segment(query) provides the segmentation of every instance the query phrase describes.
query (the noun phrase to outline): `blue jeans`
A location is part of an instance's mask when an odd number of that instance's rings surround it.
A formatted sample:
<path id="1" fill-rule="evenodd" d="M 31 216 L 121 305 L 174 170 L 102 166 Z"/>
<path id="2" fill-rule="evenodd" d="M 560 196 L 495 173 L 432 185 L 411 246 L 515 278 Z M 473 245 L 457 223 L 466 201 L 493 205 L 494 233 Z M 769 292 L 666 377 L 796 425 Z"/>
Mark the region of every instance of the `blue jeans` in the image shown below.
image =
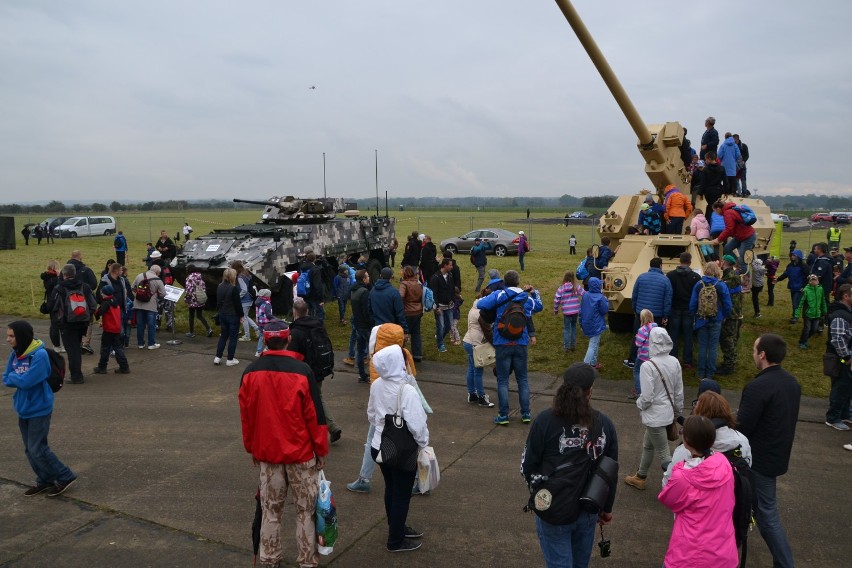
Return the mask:
<path id="1" fill-rule="evenodd" d="M 573 349 L 576 345 L 578 313 L 571 315 L 563 315 L 563 349 Z"/>
<path id="2" fill-rule="evenodd" d="M 791 296 L 792 310 L 792 317 L 795 317 L 795 311 L 798 306 L 801 299 L 803 293 L 802 290 L 795 290 L 795 291 L 791 289 L 790 292 Z"/>
<path id="3" fill-rule="evenodd" d="M 645 362 L 637 357 L 633 369 L 633 373 L 634 389 L 637 395 L 641 393 L 640 371 L 642 364 Z"/>
<path id="4" fill-rule="evenodd" d="M 348 351 L 348 356 L 351 360 L 355 358 L 355 354 L 357 334 L 354 324 L 354 318 L 350 318 L 351 331 L 349 340 Z"/>
<path id="5" fill-rule="evenodd" d="M 138 346 L 145 346 L 145 329 L 147 325 L 148 337 L 148 345 L 150 346 L 156 344 L 156 312 L 142 309 L 136 309 L 137 337 L 137 342 Z"/>
<path id="6" fill-rule="evenodd" d="M 339 311 L 339 318 L 341 321 L 345 321 L 346 305 L 348 300 L 344 298 L 339 298 L 337 299 Z"/>
<path id="7" fill-rule="evenodd" d="M 783 527 L 780 520 L 777 509 L 776 478 L 765 476 L 752 469 L 756 499 L 756 505 L 755 514 L 757 526 L 773 557 L 773 568 L 793 568 L 794 564 L 792 553 Z"/>
<path id="8" fill-rule="evenodd" d="M 440 349 L 445 347 L 444 339 L 451 329 L 452 323 L 452 310 L 450 309 L 438 310 L 437 307 L 435 311 L 436 331 L 436 343 L 438 348 Z"/>
<path id="9" fill-rule="evenodd" d="M 708 322 L 698 330 L 698 358 L 696 366 L 699 380 L 703 378 L 708 378 L 712 379 L 715 374 L 721 327 L 721 321 L 712 320 Z"/>
<path id="10" fill-rule="evenodd" d="M 582 512 L 574 523 L 566 525 L 555 525 L 547 523 L 536 516 L 536 528 L 540 544 L 547 568 L 586 568 L 589 563 L 594 544 L 595 530 L 598 514 Z"/>
<path id="11" fill-rule="evenodd" d="M 673 343 L 673 348 L 670 354 L 675 357 L 680 359 L 680 342 L 683 341 L 683 356 L 682 361 L 687 364 L 693 364 L 693 342 L 694 314 L 686 310 L 677 310 L 673 309 L 670 314 L 667 328 Z"/>
<path id="12" fill-rule="evenodd" d="M 584 358 L 584 362 L 588 364 L 593 366 L 597 364 L 597 360 L 599 347 L 601 339 L 602 333 L 595 336 L 589 338 L 589 342 L 586 354 Z"/>
<path id="13" fill-rule="evenodd" d="M 520 251 L 518 255 L 520 270 L 523 271 L 525 270 L 524 259 L 525 254 L 521 252 Z"/>
<path id="14" fill-rule="evenodd" d="M 309 300 L 305 299 L 308 306 L 308 312 L 310 316 L 315 317 L 321 321 L 324 321 L 325 315 L 324 307 L 320 301 L 314 300 Z"/>
<path id="15" fill-rule="evenodd" d="M 422 340 L 421 327 L 422 313 L 415 316 L 405 316 L 406 322 L 409 330 L 411 342 L 411 353 L 414 360 L 419 362 L 422 358 L 423 353 L 422 346 Z"/>
<path id="16" fill-rule="evenodd" d="M 364 328 L 366 329 L 352 328 L 355 330 L 356 338 L 356 355 L 357 367 L 359 375 L 359 380 L 364 381 L 369 381 L 370 375 L 365 369 L 364 359 L 367 355 L 368 342 L 371 330 Z"/>
<path id="17" fill-rule="evenodd" d="M 359 479 L 371 480 L 375 469 L 376 464 L 371 454 L 371 445 L 375 430 L 375 425 L 370 424 L 368 431 L 361 467 L 359 474 Z"/>
<path id="18" fill-rule="evenodd" d="M 745 251 L 753 249 L 756 242 L 756 233 L 743 241 L 739 241 L 731 237 L 724 247 L 723 252 L 724 255 L 732 254 L 734 249 L 738 249 L 739 256 L 737 260 L 737 265 L 743 273 L 746 268 L 745 264 L 743 260 Z"/>
<path id="19" fill-rule="evenodd" d="M 474 363 L 473 352 L 474 354 L 474 346 L 466 342 L 463 342 L 463 347 L 467 354 L 468 364 L 466 378 L 468 394 L 484 395 L 483 374 L 484 368 L 477 368 Z"/>
<path id="20" fill-rule="evenodd" d="M 831 387 L 829 395 L 829 406 L 826 416 L 826 422 L 835 423 L 842 420 L 846 420 L 850 418 L 850 400 L 852 397 L 852 372 L 848 363 L 842 365 L 840 374 L 836 377 L 831 377 Z"/>
<path id="21" fill-rule="evenodd" d="M 51 414 L 27 419 L 19 418 L 19 426 L 25 450 L 25 454 L 36 477 L 36 484 L 49 484 L 66 483 L 76 478 L 75 474 L 57 458 L 48 445 L 47 440 L 50 426 Z"/>
<path id="22" fill-rule="evenodd" d="M 221 331 L 220 336 L 218 340 L 216 352 L 216 357 L 222 358 L 226 342 L 228 346 L 227 357 L 228 361 L 234 359 L 238 338 L 240 323 L 240 317 L 236 315 L 226 315 L 220 314 L 219 316 Z"/>
<path id="23" fill-rule="evenodd" d="M 496 362 L 499 408 L 499 415 L 508 417 L 509 409 L 509 375 L 514 371 L 515 377 L 518 387 L 518 396 L 522 414 L 530 414 L 530 394 L 528 380 L 528 369 L 527 365 L 528 349 L 526 345 L 495 345 L 496 355 Z"/>

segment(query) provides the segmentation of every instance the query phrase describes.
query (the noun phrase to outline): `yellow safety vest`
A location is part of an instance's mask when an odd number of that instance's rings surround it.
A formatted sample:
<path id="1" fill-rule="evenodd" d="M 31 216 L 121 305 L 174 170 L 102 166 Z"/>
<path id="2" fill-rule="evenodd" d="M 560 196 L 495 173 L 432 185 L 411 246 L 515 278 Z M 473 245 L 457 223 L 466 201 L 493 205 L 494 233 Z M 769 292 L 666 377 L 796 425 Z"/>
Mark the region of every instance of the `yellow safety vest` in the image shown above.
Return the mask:
<path id="1" fill-rule="evenodd" d="M 829 230 L 829 241 L 839 242 L 841 238 L 841 230 L 833 227 L 832 226 Z"/>

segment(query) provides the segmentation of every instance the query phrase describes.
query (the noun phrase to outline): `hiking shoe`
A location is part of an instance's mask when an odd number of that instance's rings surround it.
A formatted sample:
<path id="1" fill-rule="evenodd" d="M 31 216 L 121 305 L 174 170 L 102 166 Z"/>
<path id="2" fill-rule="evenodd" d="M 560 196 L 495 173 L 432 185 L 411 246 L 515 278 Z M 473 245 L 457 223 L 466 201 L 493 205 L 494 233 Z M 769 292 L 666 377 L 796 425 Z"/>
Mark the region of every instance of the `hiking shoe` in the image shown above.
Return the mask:
<path id="1" fill-rule="evenodd" d="M 330 433 L 330 443 L 334 443 L 338 441 L 342 436 L 342 430 L 339 429 L 335 431 Z"/>
<path id="2" fill-rule="evenodd" d="M 447 349 L 445 345 L 441 345 L 443 346 L 438 347 L 438 351 L 439 353 L 443 353 L 447 351 Z"/>
<path id="3" fill-rule="evenodd" d="M 508 416 L 498 414 L 493 420 L 494 423 L 498 425 L 507 425 L 509 424 L 509 420 Z"/>
<path id="4" fill-rule="evenodd" d="M 260 357 L 262 353 L 261 351 L 256 351 L 255 356 L 256 357 Z"/>
<path id="5" fill-rule="evenodd" d="M 754 317 L 755 319 L 759 319 L 763 316 L 759 313 L 757 314 L 755 314 Z"/>
<path id="6" fill-rule="evenodd" d="M 207 334 L 206 332 L 206 337 L 211 338 L 209 337 L 213 337 L 214 333 L 213 329 L 208 329 Z"/>
<path id="7" fill-rule="evenodd" d="M 415 539 L 420 538 L 424 535 L 422 532 L 410 526 L 405 526 L 404 531 L 404 538 L 409 539 Z"/>
<path id="8" fill-rule="evenodd" d="M 240 362 L 239 360 L 235 359 L 230 359 L 226 361 L 226 366 L 234 366 L 239 364 Z"/>
<path id="9" fill-rule="evenodd" d="M 238 341 L 243 342 L 253 341 L 251 340 L 253 339 L 249 336 L 244 335 L 239 337 Z"/>
<path id="10" fill-rule="evenodd" d="M 36 495 L 41 493 L 56 486 L 52 484 L 39 483 L 25 491 L 24 496 L 28 497 Z"/>
<path id="11" fill-rule="evenodd" d="M 521 418 L 522 423 L 527 424 L 531 422 L 531 414 L 529 413 L 522 413 Z"/>
<path id="12" fill-rule="evenodd" d="M 51 491 L 48 492 L 47 497 L 55 497 L 60 495 L 66 491 L 77 479 L 77 477 L 75 477 L 70 480 L 64 483 L 57 482 Z"/>
<path id="13" fill-rule="evenodd" d="M 346 357 L 341 361 L 345 364 L 350 366 L 354 366 L 355 364 L 355 359 L 350 357 Z"/>
<path id="14" fill-rule="evenodd" d="M 406 538 L 398 545 L 392 548 L 393 547 L 388 546 L 387 549 L 390 552 L 404 552 L 413 551 L 419 549 L 422 545 L 422 543 L 418 541 L 412 540 Z"/>
<path id="15" fill-rule="evenodd" d="M 221 362 L 221 358 L 219 357 L 214 357 L 213 362 L 214 365 L 220 365 Z"/>
<path id="16" fill-rule="evenodd" d="M 130 373 L 130 369 L 128 368 L 123 369 L 119 368 L 117 369 L 115 369 L 114 372 L 116 374 L 128 374 Z"/>
<path id="17" fill-rule="evenodd" d="M 189 338 L 194 338 L 195 336 L 196 335 L 192 332 L 188 332 L 184 335 Z"/>
<path id="18" fill-rule="evenodd" d="M 826 421 L 825 424 L 839 431 L 846 431 L 850 430 L 850 427 L 842 421 L 837 420 L 839 421 L 833 422 Z"/>
<path id="19" fill-rule="evenodd" d="M 635 365 L 635 362 L 631 362 L 630 360 L 626 359 L 624 360 L 623 361 L 623 366 L 625 366 L 627 368 L 633 369 Z"/>
<path id="20" fill-rule="evenodd" d="M 107 374 L 107 370 L 106 368 L 96 367 L 93 369 L 93 373 L 96 374 Z"/>
<path id="21" fill-rule="evenodd" d="M 370 480 L 360 478 L 354 482 L 347 484 L 346 488 L 350 491 L 358 493 L 370 493 L 371 484 Z"/>
<path id="22" fill-rule="evenodd" d="M 154 343 L 156 344 L 150 345 L 149 344 L 148 349 L 151 350 L 155 350 L 160 348 L 162 346 L 158 343 Z"/>
<path id="23" fill-rule="evenodd" d="M 61 347 L 58 347 L 54 350 L 58 353 L 66 353 L 66 349 L 64 347 L 60 346 Z"/>
<path id="24" fill-rule="evenodd" d="M 624 482 L 628 485 L 640 490 L 645 490 L 647 479 L 639 477 L 638 473 L 633 475 L 624 477 Z"/>
<path id="25" fill-rule="evenodd" d="M 468 403 L 478 403 L 479 401 L 479 397 L 477 394 L 473 393 L 469 393 L 467 399 Z"/>
<path id="26" fill-rule="evenodd" d="M 483 394 L 478 396 L 479 400 L 478 402 L 479 406 L 483 407 L 490 408 L 494 407 L 494 403 L 490 401 L 490 400 L 487 394 Z"/>
<path id="27" fill-rule="evenodd" d="M 94 349 L 89 345 L 82 345 L 81 348 L 81 350 L 89 354 L 94 354 Z"/>

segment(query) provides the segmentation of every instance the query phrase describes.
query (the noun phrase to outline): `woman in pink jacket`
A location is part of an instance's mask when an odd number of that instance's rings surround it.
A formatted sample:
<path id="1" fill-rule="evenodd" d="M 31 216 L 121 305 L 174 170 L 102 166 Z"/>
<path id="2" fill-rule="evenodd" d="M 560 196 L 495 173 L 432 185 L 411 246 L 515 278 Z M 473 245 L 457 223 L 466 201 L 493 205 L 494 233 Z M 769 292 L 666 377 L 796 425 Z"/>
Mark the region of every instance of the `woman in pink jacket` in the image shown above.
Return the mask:
<path id="1" fill-rule="evenodd" d="M 683 445 L 691 454 L 690 458 L 675 465 L 671 477 L 657 498 L 676 515 L 663 568 L 736 568 L 739 562 L 732 517 L 734 506 L 734 480 L 731 467 L 726 457 L 720 453 L 713 453 L 712 446 L 715 440 L 716 430 L 712 421 L 703 416 L 693 415 L 686 419 L 683 429 Z"/>

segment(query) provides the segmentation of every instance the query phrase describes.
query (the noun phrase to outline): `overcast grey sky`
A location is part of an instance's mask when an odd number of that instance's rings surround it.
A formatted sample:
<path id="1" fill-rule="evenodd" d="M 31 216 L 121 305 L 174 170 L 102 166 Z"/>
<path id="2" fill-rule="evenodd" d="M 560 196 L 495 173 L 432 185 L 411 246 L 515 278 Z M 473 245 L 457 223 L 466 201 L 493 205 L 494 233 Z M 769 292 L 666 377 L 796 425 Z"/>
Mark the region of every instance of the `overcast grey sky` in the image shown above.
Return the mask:
<path id="1" fill-rule="evenodd" d="M 538 196 L 625 194 L 648 186 L 635 136 L 553 0 L 356 1 L 2 0 L 0 4 L 0 201 L 210 198 L 322 195 L 324 151 L 329 196 L 366 197 L 375 194 L 375 149 L 378 153 L 378 189 L 393 196 L 533 195 Z M 575 5 L 646 122 L 680 121 L 697 147 L 706 115 L 715 115 L 719 132 L 738 131 L 750 149 L 749 186 L 764 194 L 852 194 L 846 144 L 852 131 L 852 3 L 832 0 L 758 2 L 719 0 L 713 2 L 576 0 Z"/>

